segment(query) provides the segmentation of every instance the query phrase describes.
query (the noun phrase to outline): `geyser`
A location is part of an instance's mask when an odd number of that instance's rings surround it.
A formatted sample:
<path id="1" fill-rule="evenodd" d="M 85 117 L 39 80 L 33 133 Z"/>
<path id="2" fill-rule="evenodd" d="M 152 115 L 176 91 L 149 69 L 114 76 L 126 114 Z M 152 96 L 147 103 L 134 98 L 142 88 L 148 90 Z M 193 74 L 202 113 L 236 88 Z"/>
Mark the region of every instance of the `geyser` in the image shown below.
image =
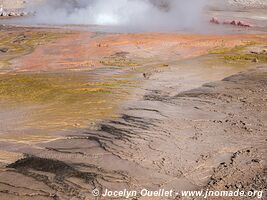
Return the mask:
<path id="1" fill-rule="evenodd" d="M 160 28 L 158 29 L 171 28 L 192 27 L 197 25 L 201 19 L 202 10 L 206 4 L 206 0 L 189 0 L 185 1 L 181 0 L 46 0 L 40 5 L 31 6 L 30 9 L 34 9 L 36 11 L 36 15 L 30 19 L 30 23 L 47 24 L 75 24 L 96 25 L 115 26 L 142 29 L 149 29 Z"/>

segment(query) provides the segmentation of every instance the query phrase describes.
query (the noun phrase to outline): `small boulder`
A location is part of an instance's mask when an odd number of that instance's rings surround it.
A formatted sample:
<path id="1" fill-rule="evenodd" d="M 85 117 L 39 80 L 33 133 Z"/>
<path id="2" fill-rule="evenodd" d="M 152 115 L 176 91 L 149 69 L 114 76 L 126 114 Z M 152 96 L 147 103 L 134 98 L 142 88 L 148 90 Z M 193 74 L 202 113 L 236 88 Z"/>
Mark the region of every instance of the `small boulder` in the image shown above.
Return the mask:
<path id="1" fill-rule="evenodd" d="M 0 48 L 0 52 L 5 53 L 6 53 L 10 50 L 9 49 L 4 47 L 5 48 Z"/>
<path id="2" fill-rule="evenodd" d="M 251 61 L 254 63 L 258 63 L 259 62 L 258 58 L 255 58 Z"/>
<path id="3" fill-rule="evenodd" d="M 220 24 L 219 20 L 215 17 L 212 17 L 212 20 L 211 18 L 210 23 L 216 24 Z"/>

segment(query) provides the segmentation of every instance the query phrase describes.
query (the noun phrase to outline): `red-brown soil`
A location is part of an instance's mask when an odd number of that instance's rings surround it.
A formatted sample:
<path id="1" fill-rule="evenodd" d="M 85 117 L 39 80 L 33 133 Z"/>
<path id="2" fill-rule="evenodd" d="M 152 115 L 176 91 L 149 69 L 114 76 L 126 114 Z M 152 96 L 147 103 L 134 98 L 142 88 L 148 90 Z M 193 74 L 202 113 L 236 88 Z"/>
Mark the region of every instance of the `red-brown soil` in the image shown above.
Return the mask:
<path id="1" fill-rule="evenodd" d="M 243 45 L 251 41 L 257 41 L 266 42 L 266 36 L 244 35 L 213 36 L 211 35 L 188 35 L 156 33 L 134 34 L 107 34 L 83 32 L 81 33 L 74 33 L 46 45 L 37 47 L 34 52 L 26 56 L 17 59 L 13 61 L 13 67 L 18 71 L 41 71 L 65 69 L 83 69 L 94 68 L 102 65 L 101 62 L 104 58 L 108 58 L 116 53 L 125 52 L 127 53 L 127 58 L 132 60 L 137 61 L 141 64 L 147 64 L 157 62 L 165 62 L 176 61 L 182 59 L 199 56 L 205 54 L 210 50 L 216 48 L 231 48 L 239 45 Z"/>

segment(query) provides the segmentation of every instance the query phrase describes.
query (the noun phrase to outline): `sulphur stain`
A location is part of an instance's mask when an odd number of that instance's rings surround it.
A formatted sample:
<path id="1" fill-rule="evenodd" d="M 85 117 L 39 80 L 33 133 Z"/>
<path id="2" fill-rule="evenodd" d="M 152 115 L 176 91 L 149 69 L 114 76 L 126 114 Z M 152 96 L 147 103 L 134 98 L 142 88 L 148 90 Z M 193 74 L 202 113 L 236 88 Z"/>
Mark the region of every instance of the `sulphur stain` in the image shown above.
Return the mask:
<path id="1" fill-rule="evenodd" d="M 24 125 L 27 129 L 36 130 L 40 133 L 47 132 L 51 132 L 63 130 L 71 128 L 82 128 L 101 120 L 114 117 L 116 116 L 114 112 L 120 102 L 128 96 L 129 90 L 137 84 L 137 81 L 132 80 L 126 74 L 124 79 L 119 79 L 114 76 L 106 77 L 100 77 L 85 71 L 83 72 L 69 72 L 47 73 L 30 73 L 4 74 L 0 75 L 0 99 L 8 106 L 10 102 L 16 102 L 14 104 L 19 107 L 36 106 L 31 112 L 31 115 Z M 21 135 L 20 140 L 37 141 L 42 140 L 51 140 L 50 135 L 42 137 L 36 137 L 30 134 L 25 136 Z"/>
<path id="2" fill-rule="evenodd" d="M 234 65 L 241 66 L 251 64 L 252 62 L 257 63 L 266 63 L 267 61 L 267 54 L 266 50 L 261 48 L 267 48 L 262 44 L 258 42 L 253 41 L 249 41 L 242 45 L 238 45 L 233 48 L 217 48 L 210 51 L 210 55 L 214 55 L 215 56 L 213 60 L 213 62 L 222 62 L 232 64 L 236 64 Z M 252 51 L 249 50 L 253 48 L 262 49 L 256 52 Z"/>
<path id="3" fill-rule="evenodd" d="M 223 46 L 214 48 L 214 49 L 209 50 L 209 54 L 226 54 L 239 52 L 246 49 L 247 47 L 254 46 L 258 44 L 259 44 L 259 42 L 253 41 L 245 41 L 244 44 L 240 45 L 237 45 L 233 47 L 225 47 Z"/>
<path id="4" fill-rule="evenodd" d="M 108 59 L 101 60 L 100 63 L 101 64 L 105 66 L 111 66 L 126 67 L 132 67 L 140 65 L 136 62 L 130 59 L 122 58 L 106 58 Z"/>
<path id="5" fill-rule="evenodd" d="M 245 63 L 249 62 L 253 62 L 257 63 L 258 62 L 262 63 L 267 62 L 267 53 L 265 52 L 260 52 L 258 53 L 237 53 L 233 55 L 228 55 L 224 56 L 224 59 L 229 62 L 241 62 Z"/>

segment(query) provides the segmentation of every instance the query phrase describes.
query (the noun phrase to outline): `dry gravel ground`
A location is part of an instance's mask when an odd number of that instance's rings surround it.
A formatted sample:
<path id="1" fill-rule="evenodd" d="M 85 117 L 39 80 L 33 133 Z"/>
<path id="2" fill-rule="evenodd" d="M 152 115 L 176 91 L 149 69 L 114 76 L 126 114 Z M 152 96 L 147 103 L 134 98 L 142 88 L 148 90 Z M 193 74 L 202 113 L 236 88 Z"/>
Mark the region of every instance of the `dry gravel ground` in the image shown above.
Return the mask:
<path id="1" fill-rule="evenodd" d="M 252 8 L 266 8 L 267 6 L 267 1 L 265 0 L 228 0 L 228 4 L 231 4 L 229 5 L 239 7 Z"/>

